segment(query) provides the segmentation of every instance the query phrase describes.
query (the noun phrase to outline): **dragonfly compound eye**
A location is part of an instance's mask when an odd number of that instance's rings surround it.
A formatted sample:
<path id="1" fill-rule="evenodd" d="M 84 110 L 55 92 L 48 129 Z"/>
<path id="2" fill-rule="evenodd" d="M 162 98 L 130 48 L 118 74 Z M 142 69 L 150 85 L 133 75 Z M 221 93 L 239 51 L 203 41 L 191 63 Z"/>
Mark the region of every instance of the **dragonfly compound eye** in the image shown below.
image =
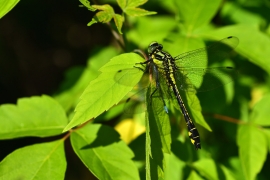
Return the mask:
<path id="1" fill-rule="evenodd" d="M 156 49 L 162 50 L 161 49 L 164 47 L 162 45 L 157 43 L 158 42 L 152 42 L 148 47 L 148 53 L 151 54 L 156 51 Z"/>

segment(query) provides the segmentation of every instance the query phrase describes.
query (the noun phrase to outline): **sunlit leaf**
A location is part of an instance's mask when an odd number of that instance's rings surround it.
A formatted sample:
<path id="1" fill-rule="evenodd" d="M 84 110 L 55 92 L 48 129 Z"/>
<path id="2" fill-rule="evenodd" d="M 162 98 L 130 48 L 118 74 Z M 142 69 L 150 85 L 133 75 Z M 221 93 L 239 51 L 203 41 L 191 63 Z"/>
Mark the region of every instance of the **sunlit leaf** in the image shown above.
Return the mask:
<path id="1" fill-rule="evenodd" d="M 20 1 L 18 0 L 3 0 L 5 1 L 1 1 L 0 4 L 0 19 L 6 14 L 14 7 L 15 7 L 15 5 Z"/>
<path id="2" fill-rule="evenodd" d="M 251 122 L 253 122 L 259 125 L 265 126 L 269 126 L 270 125 L 269 116 L 270 99 L 270 95 L 269 94 L 265 96 L 253 107 L 250 117 Z"/>
<path id="3" fill-rule="evenodd" d="M 140 8 L 130 7 L 128 8 L 126 8 L 124 12 L 128 15 L 131 16 L 142 16 L 156 14 L 156 12 L 148 11 Z"/>
<path id="4" fill-rule="evenodd" d="M 79 0 L 87 9 L 91 11 L 95 11 L 96 9 L 91 6 L 89 1 L 87 0 Z"/>
<path id="5" fill-rule="evenodd" d="M 59 140 L 53 142 L 37 144 L 29 146 L 24 147 L 16 150 L 3 159 L 0 164 L 0 179 L 6 180 L 17 179 L 42 179 L 59 180 L 64 179 L 65 175 L 66 167 L 66 163 L 64 149 L 64 140 Z"/>
<path id="6" fill-rule="evenodd" d="M 125 13 L 130 16 L 142 16 L 156 14 L 156 12 L 154 12 L 148 11 L 144 9 L 139 8 L 137 7 L 144 4 L 148 1 L 146 0 L 134 0 L 130 1 L 126 0 L 117 0 L 117 2 L 120 7 L 123 11 Z"/>
<path id="7" fill-rule="evenodd" d="M 17 105 L 9 104 L 5 104 L 0 106 L 0 127 L 0 139 L 7 139 L 28 136 L 44 137 L 56 135 L 62 133 L 64 127 L 67 125 L 68 121 L 63 108 L 52 98 L 48 96 L 44 95 L 40 97 L 36 96 L 28 98 L 22 98 L 18 100 Z"/>
<path id="8" fill-rule="evenodd" d="M 138 83 L 143 73 L 142 71 L 138 71 L 138 73 L 134 74 L 123 75 L 119 80 L 124 81 L 129 81 L 129 86 L 124 85 L 115 79 L 115 74 L 120 70 L 127 68 L 133 68 L 134 64 L 145 60 L 137 54 L 133 53 L 127 53 L 115 57 L 111 59 L 111 61 L 106 64 L 100 69 L 104 73 L 102 73 L 94 80 L 90 82 L 90 83 L 81 96 L 80 101 L 76 107 L 74 116 L 70 123 L 66 126 L 65 131 L 75 126 L 85 122 L 88 120 L 96 117 L 116 104 Z"/>
<path id="9" fill-rule="evenodd" d="M 90 22 L 86 25 L 91 26 L 93 24 L 98 22 L 105 23 L 109 22 L 114 16 L 115 14 L 113 9 L 110 5 L 104 4 L 106 5 L 93 5 L 92 7 L 98 10 L 100 10 L 100 11 L 96 13 L 94 17 L 92 18 L 91 22 Z"/>
<path id="10" fill-rule="evenodd" d="M 184 173 L 184 169 L 186 165 L 186 163 L 185 162 L 180 160 L 177 156 L 172 153 L 170 154 L 164 154 L 165 156 L 166 163 L 165 174 L 165 178 L 166 180 L 183 179 Z M 180 148 L 179 151 L 181 151 Z"/>
<path id="11" fill-rule="evenodd" d="M 195 172 L 197 171 L 191 171 L 191 172 L 188 177 L 187 180 L 202 180 L 205 179 L 201 177 Z"/>
<path id="12" fill-rule="evenodd" d="M 132 160 L 134 154 L 122 140 L 120 140 L 119 134 L 111 128 L 107 126 L 100 125 L 94 124 L 89 124 L 71 134 L 71 140 L 72 146 L 77 154 L 81 160 L 90 171 L 99 179 L 106 179 L 110 180 L 121 179 L 139 179 L 139 175 L 138 170 Z"/>
<path id="13" fill-rule="evenodd" d="M 118 15 L 120 14 L 115 14 L 114 17 L 114 21 L 118 30 L 118 33 L 119 31 L 122 35 L 121 29 L 124 22 L 124 16 Z"/>
<path id="14" fill-rule="evenodd" d="M 239 127 L 239 128 L 237 136 L 237 143 L 239 147 L 239 154 L 244 174 L 247 180 L 253 180 L 260 171 L 266 159 L 268 147 L 268 143 L 265 135 L 262 130 L 261 130 L 257 127 L 250 125 L 243 125 Z"/>
<path id="15" fill-rule="evenodd" d="M 222 165 L 217 164 L 214 160 L 210 159 L 203 159 L 198 161 L 194 163 L 193 164 L 194 168 L 202 175 L 208 179 L 217 180 L 223 179 L 230 180 L 234 180 L 234 178 L 231 171 L 224 166 Z"/>

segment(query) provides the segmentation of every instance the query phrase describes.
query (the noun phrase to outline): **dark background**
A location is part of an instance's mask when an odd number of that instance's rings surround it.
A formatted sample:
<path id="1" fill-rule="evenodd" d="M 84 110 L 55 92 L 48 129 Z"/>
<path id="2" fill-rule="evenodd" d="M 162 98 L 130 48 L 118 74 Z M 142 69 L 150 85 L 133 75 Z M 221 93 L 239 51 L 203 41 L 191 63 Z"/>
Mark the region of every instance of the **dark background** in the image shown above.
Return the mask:
<path id="1" fill-rule="evenodd" d="M 72 66 L 79 65 L 85 65 L 90 52 L 94 48 L 98 46 L 107 45 L 112 38 L 109 28 L 105 25 L 101 24 L 95 24 L 87 28 L 87 24 L 92 18 L 94 13 L 89 11 L 85 8 L 79 7 L 80 1 L 49 0 L 37 1 L 31 0 L 29 1 L 21 1 L 6 15 L 0 21 L 0 104 L 7 103 L 15 103 L 19 97 L 46 94 L 51 94 L 56 90 L 63 79 L 63 72 Z"/>

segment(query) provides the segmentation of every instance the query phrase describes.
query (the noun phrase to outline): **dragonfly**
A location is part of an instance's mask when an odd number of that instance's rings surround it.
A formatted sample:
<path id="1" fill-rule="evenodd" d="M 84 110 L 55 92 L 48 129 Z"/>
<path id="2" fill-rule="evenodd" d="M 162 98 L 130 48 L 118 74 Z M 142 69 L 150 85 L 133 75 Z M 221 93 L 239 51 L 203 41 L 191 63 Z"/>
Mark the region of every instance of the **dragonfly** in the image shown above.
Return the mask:
<path id="1" fill-rule="evenodd" d="M 212 60 L 216 62 L 220 61 L 223 59 L 227 58 L 234 48 L 238 45 L 239 41 L 237 37 L 229 36 L 211 45 L 184 53 L 181 54 L 174 57 L 169 53 L 163 50 L 163 45 L 153 41 L 148 47 L 148 58 L 145 62 L 136 63 L 136 65 L 142 65 L 145 69 L 137 66 L 133 66 L 146 72 L 149 71 L 155 84 L 155 88 L 151 94 L 151 98 L 156 95 L 159 96 L 163 103 L 164 107 L 163 109 L 168 113 L 168 109 L 166 104 L 165 99 L 176 99 L 179 108 L 182 113 L 185 120 L 188 131 L 188 135 L 196 150 L 201 149 L 200 135 L 195 126 L 180 94 L 180 90 L 192 92 L 208 91 L 233 81 L 231 77 L 235 75 L 236 72 L 234 68 L 230 67 L 208 67 L 206 62 Z M 219 80 L 223 78 L 223 82 Z"/>

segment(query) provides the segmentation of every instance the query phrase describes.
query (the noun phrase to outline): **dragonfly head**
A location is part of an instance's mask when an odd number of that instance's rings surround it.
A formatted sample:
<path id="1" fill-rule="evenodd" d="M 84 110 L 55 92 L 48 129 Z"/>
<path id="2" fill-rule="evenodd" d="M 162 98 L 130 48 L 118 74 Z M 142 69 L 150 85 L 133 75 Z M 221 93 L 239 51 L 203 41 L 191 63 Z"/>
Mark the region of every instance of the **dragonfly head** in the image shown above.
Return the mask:
<path id="1" fill-rule="evenodd" d="M 148 54 L 150 55 L 156 51 L 158 51 L 162 50 L 163 46 L 160 44 L 156 42 L 152 42 L 148 47 Z"/>

